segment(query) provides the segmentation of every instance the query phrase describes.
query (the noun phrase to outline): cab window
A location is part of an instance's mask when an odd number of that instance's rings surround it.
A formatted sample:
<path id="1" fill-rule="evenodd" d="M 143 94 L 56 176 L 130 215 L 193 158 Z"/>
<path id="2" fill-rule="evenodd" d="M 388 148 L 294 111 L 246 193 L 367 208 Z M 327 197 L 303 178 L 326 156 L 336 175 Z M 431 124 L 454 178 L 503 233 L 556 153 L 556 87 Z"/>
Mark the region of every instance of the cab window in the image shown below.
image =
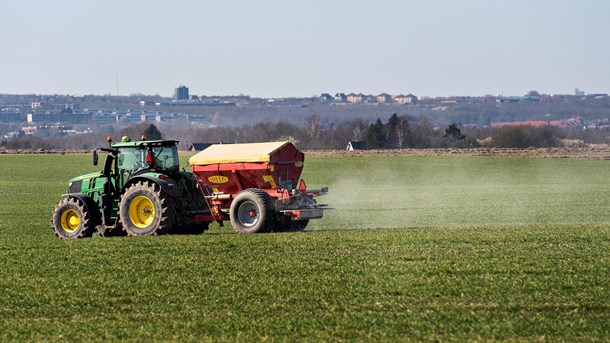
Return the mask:
<path id="1" fill-rule="evenodd" d="M 119 169 L 128 170 L 134 170 L 142 168 L 146 166 L 146 158 L 148 149 L 142 148 L 121 148 L 121 152 L 119 156 L 118 163 Z"/>
<path id="2" fill-rule="evenodd" d="M 157 164 L 157 168 L 166 170 L 172 168 L 172 167 L 177 168 L 179 167 L 179 162 L 177 150 L 177 146 L 167 146 L 163 147 L 152 147 L 152 153 L 154 158 Z"/>

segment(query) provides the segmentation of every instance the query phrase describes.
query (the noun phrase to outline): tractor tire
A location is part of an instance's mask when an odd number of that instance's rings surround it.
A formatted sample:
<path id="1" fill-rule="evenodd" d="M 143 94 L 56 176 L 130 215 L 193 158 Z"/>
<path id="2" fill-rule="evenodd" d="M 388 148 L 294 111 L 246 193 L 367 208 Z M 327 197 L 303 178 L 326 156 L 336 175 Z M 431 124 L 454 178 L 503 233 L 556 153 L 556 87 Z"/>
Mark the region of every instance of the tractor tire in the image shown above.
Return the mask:
<path id="1" fill-rule="evenodd" d="M 145 236 L 165 234 L 173 227 L 175 214 L 172 202 L 160 187 L 148 181 L 140 181 L 128 187 L 121 197 L 119 203 L 119 217 L 124 231 L 130 236 Z"/>
<path id="2" fill-rule="evenodd" d="M 268 232 L 272 231 L 278 223 L 275 212 L 275 208 L 273 198 L 263 191 L 259 189 L 245 189 L 239 193 L 232 202 L 230 208 L 230 221 L 234 230 L 238 233 L 248 234 Z"/>
<path id="3" fill-rule="evenodd" d="M 54 231 L 56 236 L 62 239 L 67 239 L 91 237 L 95 229 L 95 224 L 86 206 L 81 200 L 74 198 L 65 198 L 55 207 L 52 222 Z"/>

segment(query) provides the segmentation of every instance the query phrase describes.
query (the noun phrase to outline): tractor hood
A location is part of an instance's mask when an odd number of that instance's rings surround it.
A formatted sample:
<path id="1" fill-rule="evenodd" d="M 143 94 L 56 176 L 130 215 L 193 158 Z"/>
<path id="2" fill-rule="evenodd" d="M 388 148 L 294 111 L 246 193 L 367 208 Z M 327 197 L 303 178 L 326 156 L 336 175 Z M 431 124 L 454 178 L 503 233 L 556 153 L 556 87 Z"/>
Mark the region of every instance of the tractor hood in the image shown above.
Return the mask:
<path id="1" fill-rule="evenodd" d="M 99 177 L 102 175 L 101 171 L 96 171 L 98 172 L 94 172 L 78 176 L 69 180 L 70 183 L 80 181 L 86 180 L 94 178 Z"/>

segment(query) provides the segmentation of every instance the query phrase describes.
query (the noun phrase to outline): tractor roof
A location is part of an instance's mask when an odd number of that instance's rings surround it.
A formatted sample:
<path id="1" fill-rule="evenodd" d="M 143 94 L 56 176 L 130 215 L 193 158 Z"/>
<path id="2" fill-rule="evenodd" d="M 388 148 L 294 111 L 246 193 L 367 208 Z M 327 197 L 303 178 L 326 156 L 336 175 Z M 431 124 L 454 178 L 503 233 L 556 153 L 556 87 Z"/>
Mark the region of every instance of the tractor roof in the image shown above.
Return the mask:
<path id="1" fill-rule="evenodd" d="M 121 142 L 113 143 L 112 146 L 113 148 L 136 147 L 147 147 L 170 146 L 175 146 L 180 141 L 172 140 L 152 140 L 148 141 L 141 141 Z"/>

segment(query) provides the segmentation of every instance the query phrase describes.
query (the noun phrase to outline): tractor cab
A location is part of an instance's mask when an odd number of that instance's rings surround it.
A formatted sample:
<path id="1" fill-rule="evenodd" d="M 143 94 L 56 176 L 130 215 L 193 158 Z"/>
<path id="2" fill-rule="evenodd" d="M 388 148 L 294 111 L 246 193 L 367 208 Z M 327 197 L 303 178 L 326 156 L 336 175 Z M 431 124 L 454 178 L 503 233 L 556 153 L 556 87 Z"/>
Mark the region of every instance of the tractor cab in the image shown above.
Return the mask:
<path id="1" fill-rule="evenodd" d="M 128 147 L 118 148 L 118 168 L 123 171 L 132 172 L 144 169 L 152 169 L 169 172 L 177 170 L 179 166 L 177 151 L 176 146 L 146 146 Z"/>
<path id="2" fill-rule="evenodd" d="M 117 151 L 116 160 L 116 169 L 118 177 L 118 184 L 123 187 L 126 182 L 136 175 L 152 172 L 162 174 L 174 174 L 179 171 L 179 159 L 176 145 L 177 141 L 140 141 L 136 142 L 130 142 L 130 144 L 120 143 L 112 145 Z"/>
<path id="3" fill-rule="evenodd" d="M 111 148 L 102 148 L 94 150 L 93 155 L 93 164 L 97 166 L 98 160 L 98 150 L 108 153 L 104 164 L 104 168 L 101 172 L 103 176 L 107 177 L 114 176 L 115 181 L 114 187 L 123 187 L 128 180 L 137 175 L 151 172 L 163 174 L 175 174 L 179 169 L 179 160 L 177 146 L 178 141 L 172 140 L 163 140 L 149 141 L 145 140 L 137 141 L 132 141 L 127 137 L 123 137 L 122 142 L 111 144 Z M 109 144 L 112 140 L 109 136 Z"/>

